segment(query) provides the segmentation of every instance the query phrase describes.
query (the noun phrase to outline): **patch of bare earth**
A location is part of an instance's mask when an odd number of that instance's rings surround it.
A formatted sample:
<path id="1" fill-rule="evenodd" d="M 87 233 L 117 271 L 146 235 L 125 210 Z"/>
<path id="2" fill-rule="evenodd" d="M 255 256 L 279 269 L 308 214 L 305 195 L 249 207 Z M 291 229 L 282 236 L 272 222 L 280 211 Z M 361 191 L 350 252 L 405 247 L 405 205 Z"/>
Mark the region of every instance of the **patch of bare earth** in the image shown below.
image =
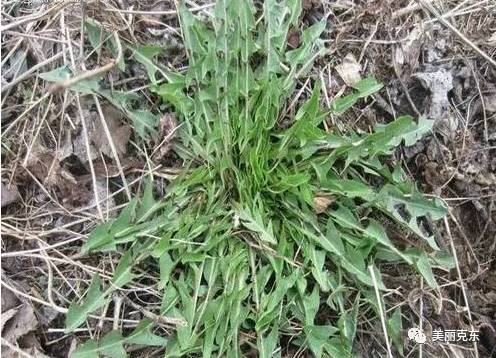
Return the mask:
<path id="1" fill-rule="evenodd" d="M 65 65 L 78 75 L 107 66 L 113 59 L 108 53 L 95 51 L 81 36 L 83 18 L 94 18 L 110 32 L 116 31 L 123 44 L 153 44 L 168 48 L 159 61 L 164 68 L 182 69 L 186 59 L 173 1 L 121 1 L 55 2 L 31 5 L 15 0 L 2 2 L 2 108 L 2 267 L 2 350 L 6 357 L 67 357 L 83 337 L 96 336 L 113 328 L 132 329 L 148 309 L 160 304 L 154 280 L 132 284 L 124 300 L 118 295 L 102 314 L 72 334 L 64 333 L 64 315 L 71 299 L 81 296 L 96 272 L 108 279 L 118 258 L 108 255 L 81 255 L 79 248 L 93 227 L 118 213 L 150 173 L 155 177 L 157 194 L 163 193 L 168 182 L 175 177 L 181 164 L 171 150 L 176 118 L 148 92 L 146 70 L 123 51 L 127 64 L 124 72 L 111 67 L 105 73 L 104 86 L 139 93 L 148 109 L 163 114 L 156 136 L 146 146 L 134 136 L 127 120 L 103 99 L 66 90 L 57 92 L 37 75 Z M 437 121 L 433 133 L 417 145 L 397 152 L 396 158 L 418 182 L 424 193 L 443 198 L 449 208 L 449 217 L 438 223 L 424 223 L 437 237 L 438 245 L 455 258 L 456 267 L 448 272 L 436 268 L 437 291 L 424 286 L 420 278 L 391 265 L 380 267 L 388 291 L 385 295 L 388 313 L 401 306 L 405 356 L 441 357 L 488 357 L 496 351 L 496 48 L 496 3 L 492 1 L 385 1 L 327 1 L 303 0 L 302 29 L 328 14 L 328 27 L 324 36 L 331 53 L 317 62 L 313 74 L 324 83 L 323 107 L 360 78 L 372 73 L 387 86 L 365 104 L 339 117 L 329 119 L 327 125 L 364 131 L 401 115 L 426 116 Z M 386 347 L 380 323 L 362 315 L 359 320 L 357 355 L 365 357 L 386 357 Z M 479 342 L 433 342 L 432 333 L 436 329 L 479 330 Z M 408 339 L 406 329 L 420 326 L 427 334 L 427 343 L 418 345 Z M 185 1 L 202 16 L 207 16 L 210 6 L 199 2 Z M 297 96 L 307 96 L 312 82 L 302 80 Z M 130 351 L 133 356 L 161 356 L 163 351 Z M 300 29 L 291 29 L 289 45 L 298 46 Z M 396 236 L 410 244 L 425 245 L 399 232 Z M 171 328 L 158 325 L 163 335 Z"/>

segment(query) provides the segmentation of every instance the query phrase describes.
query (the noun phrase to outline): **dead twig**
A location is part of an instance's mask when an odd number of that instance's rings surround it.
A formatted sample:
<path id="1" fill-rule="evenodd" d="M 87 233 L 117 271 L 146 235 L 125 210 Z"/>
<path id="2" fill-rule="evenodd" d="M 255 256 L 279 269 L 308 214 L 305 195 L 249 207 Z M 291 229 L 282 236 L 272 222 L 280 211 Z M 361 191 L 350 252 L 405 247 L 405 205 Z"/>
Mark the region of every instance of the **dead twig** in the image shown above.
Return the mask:
<path id="1" fill-rule="evenodd" d="M 104 11 L 111 12 L 117 12 L 127 14 L 150 15 L 175 15 L 179 12 L 176 10 L 154 11 L 131 10 L 117 9 L 109 8 L 105 8 Z M 212 4 L 207 4 L 195 7 L 189 9 L 190 12 L 196 12 L 204 10 L 212 7 L 216 4 L 214 3 L 210 3 Z"/>
<path id="2" fill-rule="evenodd" d="M 451 249 L 455 263 L 457 273 L 462 293 L 463 298 L 465 303 L 465 308 L 470 324 L 472 330 L 474 330 L 472 316 L 468 301 L 468 297 L 466 291 L 462 275 L 454 242 L 451 231 L 447 216 L 444 217 L 444 222 Z M 477 358 L 479 357 L 478 352 L 477 343 L 478 342 L 474 341 L 474 349 L 475 357 Z"/>
<path id="3" fill-rule="evenodd" d="M 50 90 L 51 93 L 62 91 L 69 88 L 82 81 L 89 79 L 107 72 L 114 68 L 122 59 L 122 46 L 117 32 L 114 32 L 113 35 L 116 42 L 117 48 L 118 53 L 116 58 L 111 60 L 105 65 L 85 72 L 79 75 L 66 80 L 55 83 Z"/>
<path id="4" fill-rule="evenodd" d="M 16 85 L 20 82 L 27 78 L 33 73 L 39 69 L 57 60 L 64 55 L 64 51 L 62 51 L 44 61 L 39 63 L 31 68 L 27 71 L 18 77 L 16 78 L 11 82 L 2 87 L 1 92 L 5 92 L 10 89 Z"/>
<path id="5" fill-rule="evenodd" d="M 433 5 L 425 0 L 418 0 L 423 7 L 429 12 L 437 18 L 441 23 L 447 27 L 464 42 L 477 52 L 481 56 L 485 59 L 493 66 L 496 68 L 496 61 L 483 51 L 474 43 L 471 41 L 463 34 L 444 18 L 442 17 Z"/>
<path id="6" fill-rule="evenodd" d="M 20 19 L 19 20 L 0 27 L 0 32 L 4 32 L 5 31 L 36 20 L 42 19 L 52 14 L 57 12 L 67 5 L 68 3 L 69 2 L 61 1 L 63 2 L 59 2 L 54 6 L 41 13 L 35 13 L 37 14 L 27 16 Z"/>
<path id="7" fill-rule="evenodd" d="M 116 164 L 118 168 L 119 172 L 128 200 L 132 199 L 130 190 L 124 172 L 123 168 L 120 161 L 114 141 L 110 132 L 104 115 L 98 98 L 96 95 L 93 95 L 94 101 L 96 105 L 102 127 L 103 128 L 109 144 Z"/>
<path id="8" fill-rule="evenodd" d="M 180 326 L 187 324 L 184 320 L 176 318 L 164 316 L 165 315 L 157 315 L 154 313 L 147 310 L 134 302 L 126 296 L 123 296 L 124 301 L 142 313 L 146 317 L 158 324 Z"/>

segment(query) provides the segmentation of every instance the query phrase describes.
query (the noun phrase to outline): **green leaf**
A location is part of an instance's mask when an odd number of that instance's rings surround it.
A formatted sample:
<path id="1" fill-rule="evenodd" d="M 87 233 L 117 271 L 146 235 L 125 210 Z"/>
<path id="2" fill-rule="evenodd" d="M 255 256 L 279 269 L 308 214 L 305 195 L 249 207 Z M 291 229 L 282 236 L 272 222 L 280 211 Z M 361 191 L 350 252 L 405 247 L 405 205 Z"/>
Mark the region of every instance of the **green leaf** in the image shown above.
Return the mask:
<path id="1" fill-rule="evenodd" d="M 434 254 L 432 257 L 433 265 L 449 271 L 450 270 L 455 268 L 456 266 L 455 260 L 454 260 L 453 256 L 445 252 L 437 251 L 439 252 L 434 252 Z"/>
<path id="2" fill-rule="evenodd" d="M 437 283 L 433 274 L 431 266 L 428 258 L 426 254 L 425 253 L 421 253 L 418 258 L 416 262 L 416 267 L 419 272 L 423 277 L 427 283 L 430 287 L 436 289 L 437 287 Z"/>
<path id="3" fill-rule="evenodd" d="M 259 238 L 263 241 L 270 244 L 277 244 L 277 240 L 274 235 L 272 225 L 273 224 L 269 221 L 266 225 L 263 221 L 261 213 L 255 209 L 253 215 L 248 208 L 238 208 L 235 212 L 237 216 L 241 219 L 243 225 L 248 229 L 259 234 Z"/>
<path id="4" fill-rule="evenodd" d="M 103 89 L 99 91 L 99 94 L 108 100 L 112 104 L 120 110 L 125 113 L 131 109 L 131 103 L 134 101 L 139 100 L 140 97 L 134 92 L 130 92 L 115 90 L 103 90 Z"/>
<path id="5" fill-rule="evenodd" d="M 49 82 L 56 82 L 65 80 L 70 78 L 72 74 L 68 67 L 67 66 L 63 66 L 55 69 L 51 71 L 39 74 L 39 77 Z"/>
<path id="6" fill-rule="evenodd" d="M 290 21 L 296 22 L 297 14 L 301 8 L 293 1 L 289 1 L 289 8 L 285 1 L 268 0 L 263 2 L 263 10 L 265 25 L 265 31 L 263 45 L 266 55 L 266 78 L 269 78 L 270 73 L 276 73 L 280 72 L 280 54 L 284 49 L 289 28 Z M 291 11 L 293 11 L 293 17 Z"/>
<path id="7" fill-rule="evenodd" d="M 391 338 L 393 343 L 398 351 L 399 351 L 401 356 L 403 356 L 403 329 L 401 313 L 401 308 L 399 307 L 394 310 L 392 315 L 388 318 L 387 323 L 387 329 L 388 333 Z"/>
<path id="8" fill-rule="evenodd" d="M 338 209 L 330 211 L 330 215 L 336 223 L 345 228 L 356 229 L 360 231 L 364 231 L 361 225 L 351 211 L 343 205 L 339 205 Z"/>
<path id="9" fill-rule="evenodd" d="M 70 89 L 84 94 L 97 94 L 100 88 L 99 81 L 102 77 L 95 77 L 90 79 L 80 81 L 68 88 Z M 51 71 L 39 74 L 39 77 L 49 82 L 61 82 L 70 78 L 72 74 L 66 65 L 58 68 Z"/>
<path id="10" fill-rule="evenodd" d="M 277 316 L 278 314 L 277 306 L 280 305 L 289 289 L 294 286 L 299 275 L 299 273 L 296 269 L 290 276 L 282 277 L 277 280 L 276 284 L 276 288 L 270 293 L 266 295 L 262 295 L 260 302 L 260 307 L 263 308 L 258 316 L 255 326 L 255 330 L 258 332 L 264 331 Z"/>
<path id="11" fill-rule="evenodd" d="M 100 355 L 113 358 L 123 358 L 127 357 L 127 355 L 123 345 L 123 339 L 121 333 L 118 331 L 111 331 L 104 336 L 100 342 L 99 347 Z"/>
<path id="12" fill-rule="evenodd" d="M 154 58 L 163 51 L 163 47 L 153 46 L 141 46 L 135 47 L 129 46 L 132 52 L 135 59 L 139 62 L 144 65 L 147 72 L 149 78 L 153 84 L 157 84 L 156 75 L 156 71 L 163 71 L 153 62 Z"/>
<path id="13" fill-rule="evenodd" d="M 378 82 L 372 77 L 366 77 L 355 84 L 356 91 L 354 91 L 350 94 L 333 100 L 332 105 L 332 110 L 335 114 L 339 115 L 343 113 L 354 105 L 358 100 L 358 99 L 367 97 L 378 91 L 382 88 L 382 84 Z"/>
<path id="14" fill-rule="evenodd" d="M 136 276 L 131 273 L 132 265 L 132 260 L 131 251 L 127 251 L 121 258 L 118 265 L 115 269 L 114 274 L 112 279 L 112 283 L 115 287 L 120 288 L 132 281 Z"/>
<path id="15" fill-rule="evenodd" d="M 291 66 L 296 67 L 297 65 L 305 63 L 311 57 L 312 53 L 312 47 L 316 45 L 316 40 L 320 37 L 326 26 L 326 20 L 321 20 L 303 31 L 301 38 L 302 45 L 298 48 L 294 50 L 288 51 L 286 54 L 286 58 L 288 62 Z"/>
<path id="16" fill-rule="evenodd" d="M 380 153 L 389 153 L 391 149 L 399 145 L 403 139 L 405 141 L 405 145 L 410 146 L 417 142 L 422 136 L 430 131 L 434 122 L 421 117 L 418 124 L 414 123 L 412 116 L 401 116 L 394 121 L 386 125 L 377 125 L 375 133 L 365 138 L 364 142 L 369 148 L 370 153 L 374 155 Z"/>
<path id="17" fill-rule="evenodd" d="M 155 129 L 157 125 L 159 120 L 158 116 L 154 114 L 147 110 L 143 110 L 139 109 L 139 110 L 128 111 L 127 114 L 133 123 L 133 127 L 137 134 L 144 140 L 148 140 L 151 134 L 155 133 Z"/>
<path id="18" fill-rule="evenodd" d="M 73 352 L 72 357 L 75 358 L 99 358 L 97 341 L 96 343 L 94 340 L 89 340 L 89 341 L 85 343 L 80 346 Z"/>
<path id="19" fill-rule="evenodd" d="M 167 344 L 167 339 L 163 337 L 153 334 L 150 330 L 153 324 L 150 320 L 145 320 L 141 321 L 138 325 L 128 337 L 126 337 L 126 342 L 130 344 L 134 344 L 146 346 L 150 346 L 165 347 Z"/>
<path id="20" fill-rule="evenodd" d="M 332 111 L 337 115 L 339 115 L 343 113 L 357 103 L 357 102 L 360 97 L 358 93 L 359 92 L 353 92 L 353 93 L 333 100 L 331 104 Z"/>
<path id="21" fill-rule="evenodd" d="M 329 282 L 329 274 L 327 270 L 323 272 L 326 255 L 324 251 L 317 250 L 312 246 L 309 249 L 311 253 L 311 258 L 313 265 L 311 271 L 313 276 L 319 285 L 321 290 L 324 292 L 328 292 L 331 288 Z"/>
<path id="22" fill-rule="evenodd" d="M 96 249 L 104 247 L 112 243 L 115 249 L 115 245 L 113 242 L 114 236 L 110 231 L 114 221 L 109 221 L 96 227 L 90 234 L 87 241 L 83 245 L 81 249 L 83 253 L 86 253 Z"/>
<path id="23" fill-rule="evenodd" d="M 129 230 L 132 222 L 134 222 L 137 203 L 137 198 L 133 198 L 121 212 L 119 216 L 113 223 L 111 227 L 112 233 L 116 236 L 122 236 L 126 234 Z"/>
<path id="24" fill-rule="evenodd" d="M 99 23 L 93 19 L 89 18 L 84 21 L 85 29 L 89 40 L 92 46 L 96 51 L 98 55 L 100 55 L 104 40 L 106 35 L 100 23 Z"/>
<path id="25" fill-rule="evenodd" d="M 175 263 L 167 252 L 164 252 L 160 257 L 159 261 L 160 273 L 160 277 L 159 288 L 165 288 L 170 279 L 171 274 L 173 269 L 175 265 Z"/>
<path id="26" fill-rule="evenodd" d="M 106 32 L 101 23 L 91 18 L 87 18 L 84 23 L 85 28 L 88 39 L 90 43 L 100 57 L 103 46 L 108 49 L 108 50 L 114 58 L 118 58 L 118 49 L 116 41 L 114 36 L 109 37 L 109 34 Z M 118 69 L 124 72 L 125 68 L 124 56 L 121 56 L 120 60 L 117 64 Z"/>
<path id="27" fill-rule="evenodd" d="M 313 325 L 316 316 L 320 305 L 320 297 L 318 288 L 315 286 L 311 294 L 302 298 L 305 315 L 305 325 L 309 326 Z"/>
<path id="28" fill-rule="evenodd" d="M 408 263 L 413 265 L 413 262 L 408 255 L 403 254 L 400 250 L 397 249 L 389 239 L 383 227 L 379 223 L 374 220 L 370 219 L 369 224 L 365 230 L 365 234 L 370 237 L 374 239 L 379 243 L 385 246 L 395 253 Z"/>
<path id="29" fill-rule="evenodd" d="M 329 338 L 337 331 L 337 328 L 330 326 L 324 326 L 308 325 L 304 327 L 305 334 L 310 349 L 317 358 L 321 357 L 323 352 L 324 346 L 329 342 Z"/>
<path id="30" fill-rule="evenodd" d="M 125 235 L 136 229 L 131 223 L 134 219 L 137 200 L 136 199 L 132 199 L 116 220 L 111 220 L 96 227 L 91 233 L 87 241 L 82 245 L 82 251 L 85 253 L 97 250 L 104 251 L 108 250 L 110 248 L 115 249 L 117 242 L 117 238 Z"/>
<path id="31" fill-rule="evenodd" d="M 359 304 L 359 297 L 356 298 L 351 312 L 347 311 L 341 313 L 338 322 L 338 327 L 342 336 L 344 337 L 347 343 L 345 346 L 349 355 L 351 352 L 356 333 L 357 323 L 357 319 Z"/>
<path id="32" fill-rule="evenodd" d="M 344 247 L 338 232 L 332 224 L 333 223 L 328 224 L 326 235 L 320 232 L 315 233 L 313 230 L 306 225 L 298 226 L 288 220 L 287 223 L 292 226 L 300 233 L 307 237 L 320 246 L 329 252 L 335 254 L 339 257 L 342 257 L 344 254 Z"/>
<path id="33" fill-rule="evenodd" d="M 111 331 L 108 333 L 98 342 L 94 340 L 90 340 L 78 347 L 73 354 L 73 358 L 96 358 L 100 357 L 123 358 L 127 357 L 126 351 L 124 348 L 124 344 L 132 344 L 150 347 L 150 346 L 165 347 L 167 343 L 167 340 L 150 332 L 152 322 L 148 320 L 142 320 L 129 336 L 125 337 L 118 331 Z"/>
<path id="34" fill-rule="evenodd" d="M 405 142 L 405 146 L 411 146 L 421 139 L 425 134 L 431 131 L 435 120 L 429 120 L 424 117 L 420 117 L 417 125 L 413 125 L 411 130 L 404 134 L 403 133 L 403 138 Z"/>
<path id="35" fill-rule="evenodd" d="M 66 315 L 65 325 L 66 327 L 66 331 L 70 332 L 77 328 L 84 323 L 88 315 L 93 312 L 102 307 L 106 304 L 106 299 L 100 290 L 100 279 L 97 274 L 93 279 L 86 295 L 81 304 L 71 303 L 71 304 Z"/>
<path id="36" fill-rule="evenodd" d="M 138 210 L 137 215 L 138 221 L 142 221 L 146 220 L 151 217 L 152 214 L 156 212 L 160 205 L 155 199 L 153 193 L 153 181 L 149 180 L 146 185 L 145 188 L 142 200 L 141 205 Z"/>
<path id="37" fill-rule="evenodd" d="M 341 179 L 339 180 L 326 180 L 322 182 L 322 188 L 330 190 L 333 192 L 337 192 L 348 197 L 352 198 L 359 197 L 368 200 L 372 200 L 375 195 L 374 190 L 370 186 L 354 180 Z"/>
<path id="38" fill-rule="evenodd" d="M 276 347 L 278 340 L 278 327 L 279 326 L 275 325 L 267 336 L 265 336 L 261 333 L 258 334 L 257 339 L 257 345 L 259 352 L 261 358 L 273 358 L 273 353 Z"/>
<path id="39" fill-rule="evenodd" d="M 399 222 L 407 226 L 420 237 L 425 239 L 434 250 L 440 250 L 432 237 L 428 237 L 423 233 L 418 224 L 418 220 L 424 216 L 429 216 L 433 220 L 437 220 L 441 218 L 446 214 L 446 210 L 441 201 L 437 199 L 433 200 L 429 200 L 422 197 L 419 193 L 415 191 L 410 195 L 403 194 L 397 187 L 387 184 L 383 188 L 379 194 L 380 201 L 380 205 L 385 211 L 389 213 Z"/>
<path id="40" fill-rule="evenodd" d="M 359 97 L 362 98 L 367 97 L 379 91 L 383 86 L 382 84 L 378 82 L 375 78 L 371 77 L 367 77 L 359 81 L 353 86 L 357 91 Z"/>

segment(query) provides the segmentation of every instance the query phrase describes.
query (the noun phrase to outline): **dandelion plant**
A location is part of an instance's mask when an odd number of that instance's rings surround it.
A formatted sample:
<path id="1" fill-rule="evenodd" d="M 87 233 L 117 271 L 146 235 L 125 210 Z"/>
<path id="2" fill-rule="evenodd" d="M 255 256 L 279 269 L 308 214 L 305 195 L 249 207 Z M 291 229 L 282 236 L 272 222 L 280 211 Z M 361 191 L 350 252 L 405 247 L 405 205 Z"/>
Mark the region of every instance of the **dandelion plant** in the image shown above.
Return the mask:
<path id="1" fill-rule="evenodd" d="M 387 160 L 399 144 L 412 145 L 431 129 L 431 121 L 403 116 L 386 125 L 377 126 L 372 133 L 342 132 L 326 122 L 381 89 L 381 84 L 370 76 L 358 82 L 348 95 L 334 100 L 330 108 L 319 106 L 321 83 L 310 74 L 314 60 L 327 52 L 321 37 L 326 26 L 325 18 L 303 30 L 299 48 L 289 49 L 287 43 L 288 31 L 300 25 L 301 2 L 297 0 L 265 1 L 260 9 L 249 0 L 218 0 L 210 16 L 199 19 L 180 3 L 178 10 L 188 61 L 187 71 L 182 73 L 160 71 L 166 82 L 157 81 L 154 63 L 157 51 L 141 51 L 135 59 L 145 64 L 154 92 L 175 112 L 180 124 L 174 149 L 184 165 L 182 172 L 168 187 L 164 197 L 156 198 L 150 183 L 140 199 L 133 199 L 119 216 L 96 228 L 83 247 L 84 252 L 104 251 L 125 252 L 111 282 L 104 284 L 96 277 L 82 302 L 72 304 L 67 315 L 67 329 L 72 330 L 82 324 L 86 317 L 109 302 L 112 292 L 134 281 L 140 282 L 136 267 L 157 278 L 156 285 L 161 293 L 161 308 L 153 313 L 176 321 L 170 336 L 164 338 L 152 333 L 153 320 L 145 320 L 132 332 L 111 331 L 99 341 L 89 340 L 76 350 L 76 357 L 126 356 L 125 345 L 136 344 L 163 347 L 166 356 L 238 357 L 243 356 L 275 357 L 289 351 L 305 350 L 317 357 L 351 357 L 359 316 L 378 319 L 379 309 L 374 290 L 387 290 L 381 279 L 380 265 L 382 261 L 396 262 L 419 272 L 428 285 L 435 286 L 431 264 L 439 250 L 433 237 L 423 229 L 421 223 L 424 218 L 440 219 L 446 211 L 439 201 L 425 199 L 395 161 Z M 401 312 L 397 310 L 386 316 L 389 335 L 397 350 L 401 352 Z M 417 247 L 409 247 L 390 237 L 385 222 L 392 222 L 411 236 Z M 313 88 L 302 103 L 290 101 L 301 78 L 309 78 Z"/>

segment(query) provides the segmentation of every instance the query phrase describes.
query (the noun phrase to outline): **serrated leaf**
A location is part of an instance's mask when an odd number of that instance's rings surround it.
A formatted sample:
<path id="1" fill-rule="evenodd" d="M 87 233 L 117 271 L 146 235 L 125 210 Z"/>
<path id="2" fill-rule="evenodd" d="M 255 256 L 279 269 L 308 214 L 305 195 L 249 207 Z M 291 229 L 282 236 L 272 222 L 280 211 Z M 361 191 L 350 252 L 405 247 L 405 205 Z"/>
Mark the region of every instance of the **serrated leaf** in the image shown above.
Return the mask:
<path id="1" fill-rule="evenodd" d="M 136 344 L 140 345 L 149 346 L 165 347 L 167 344 L 167 339 L 154 334 L 150 332 L 152 326 L 152 322 L 148 320 L 142 320 L 129 336 L 126 337 L 126 342 L 130 344 Z"/>
<path id="2" fill-rule="evenodd" d="M 354 86 L 353 86 L 357 91 L 358 96 L 361 98 L 367 97 L 375 93 L 380 90 L 383 86 L 382 84 L 378 82 L 375 78 L 371 77 L 367 77 L 363 79 L 354 84 Z"/>
<path id="3" fill-rule="evenodd" d="M 431 266 L 428 258 L 426 254 L 425 253 L 421 253 L 418 258 L 416 262 L 416 267 L 417 269 L 421 274 L 424 278 L 426 282 L 431 288 L 436 289 L 438 285 L 433 274 Z"/>
<path id="4" fill-rule="evenodd" d="M 111 331 L 104 336 L 100 342 L 98 347 L 101 355 L 113 358 L 123 358 L 127 357 L 127 355 L 123 345 L 124 339 L 119 331 Z"/>
<path id="5" fill-rule="evenodd" d="M 367 77 L 357 82 L 354 86 L 357 90 L 347 95 L 333 100 L 331 108 L 334 113 L 338 115 L 343 113 L 350 108 L 360 99 L 368 96 L 376 92 L 382 88 L 382 84 L 378 82 L 372 77 Z"/>
<path id="6" fill-rule="evenodd" d="M 326 255 L 324 251 L 316 250 L 313 246 L 309 249 L 311 253 L 311 258 L 313 265 L 311 270 L 312 274 L 319 285 L 321 290 L 324 292 L 328 292 L 330 289 L 329 279 L 327 270 L 323 271 Z"/>
<path id="7" fill-rule="evenodd" d="M 84 23 L 85 28 L 88 39 L 97 54 L 100 55 L 103 47 L 107 48 L 113 57 L 116 58 L 118 57 L 118 47 L 114 36 L 107 36 L 110 35 L 106 32 L 101 23 L 91 18 L 87 18 Z M 124 56 L 121 56 L 120 60 L 117 64 L 118 69 L 124 72 L 125 68 Z"/>
<path id="8" fill-rule="evenodd" d="M 264 40 L 263 44 L 267 55 L 266 58 L 266 71 L 269 79 L 269 73 L 278 73 L 280 70 L 280 52 L 286 40 L 289 23 L 286 16 L 290 11 L 283 1 L 279 2 L 275 0 L 269 0 L 263 2 L 263 9 L 264 19 L 266 26 Z"/>
<path id="9" fill-rule="evenodd" d="M 112 104 L 120 110 L 125 113 L 131 109 L 131 103 L 139 99 L 140 98 L 136 93 L 116 90 L 103 90 L 103 89 L 99 91 L 99 94 L 108 100 Z"/>
<path id="10" fill-rule="evenodd" d="M 160 273 L 160 277 L 159 288 L 163 288 L 166 287 L 168 282 L 169 282 L 171 273 L 175 263 L 167 252 L 164 252 L 160 257 L 159 261 Z"/>
<path id="11" fill-rule="evenodd" d="M 370 237 L 374 239 L 394 252 L 408 263 L 411 264 L 413 263 L 411 259 L 406 255 L 395 247 L 388 237 L 383 227 L 379 223 L 374 220 L 370 219 L 370 223 L 365 230 L 365 234 Z"/>
<path id="12" fill-rule="evenodd" d="M 256 210 L 253 214 L 246 208 L 237 208 L 236 213 L 241 220 L 243 224 L 246 228 L 255 232 L 259 234 L 259 238 L 263 241 L 270 244 L 277 244 L 277 240 L 273 234 L 272 223 L 268 222 L 266 225 L 263 221 L 261 214 Z"/>
<path id="13" fill-rule="evenodd" d="M 55 82 L 65 80 L 71 77 L 71 72 L 67 66 L 63 66 L 55 69 L 51 71 L 39 74 L 39 77 L 47 81 L 51 82 Z"/>
<path id="14" fill-rule="evenodd" d="M 343 113 L 357 103 L 358 99 L 360 98 L 358 93 L 356 92 L 355 92 L 350 94 L 333 100 L 331 104 L 332 111 L 337 115 L 339 115 Z"/>
<path id="15" fill-rule="evenodd" d="M 72 358 L 99 358 L 97 341 L 96 343 L 94 340 L 89 340 L 89 341 L 83 344 L 76 349 L 72 354 Z"/>
<path id="16" fill-rule="evenodd" d="M 160 202 L 156 201 L 153 194 L 153 183 L 151 180 L 146 184 L 141 203 L 137 212 L 137 221 L 142 222 L 147 220 L 151 218 L 151 217 L 159 208 L 163 206 Z"/>
<path id="17" fill-rule="evenodd" d="M 134 58 L 139 62 L 144 65 L 147 72 L 149 78 L 153 84 L 157 84 L 156 76 L 156 72 L 161 70 L 154 62 L 154 58 L 163 51 L 163 47 L 153 46 L 145 46 L 131 47 L 130 48 L 133 53 Z"/>
<path id="18" fill-rule="evenodd" d="M 109 221 L 96 227 L 90 234 L 87 241 L 83 244 L 82 249 L 83 254 L 99 248 L 106 246 L 113 243 L 114 236 L 110 231 L 114 221 Z"/>
<path id="19" fill-rule="evenodd" d="M 438 266 L 446 270 L 450 270 L 455 268 L 456 267 L 456 263 L 452 255 L 449 254 L 445 252 L 437 251 L 439 252 L 434 252 L 434 254 L 432 258 L 433 263 Z"/>
<path id="20" fill-rule="evenodd" d="M 75 358 L 96 358 L 100 357 L 123 358 L 128 357 L 123 345 L 127 344 L 132 344 L 148 346 L 166 347 L 167 340 L 150 332 L 152 322 L 148 320 L 142 320 L 134 330 L 128 336 L 124 337 L 122 336 L 121 332 L 113 330 L 108 333 L 98 342 L 94 340 L 90 340 L 83 344 L 74 351 L 73 356 Z"/>
<path id="21" fill-rule="evenodd" d="M 84 94 L 97 94 L 100 88 L 99 81 L 102 77 L 95 77 L 90 79 L 80 81 L 68 88 L 70 89 Z M 60 82 L 71 78 L 72 73 L 67 66 L 62 66 L 51 71 L 39 74 L 39 77 L 49 82 Z"/>
<path id="22" fill-rule="evenodd" d="M 372 200 L 375 193 L 373 189 L 370 186 L 355 180 L 339 179 L 341 180 L 325 180 L 321 182 L 322 188 L 331 190 L 333 192 L 338 192 L 348 197 L 352 198 L 359 197 L 363 198 L 367 200 Z"/>
<path id="23" fill-rule="evenodd" d="M 87 241 L 83 244 L 82 249 L 84 253 L 97 250 L 103 251 L 107 251 L 110 249 L 115 249 L 116 243 L 117 243 L 116 239 L 126 235 L 137 228 L 130 223 L 134 220 L 137 200 L 133 198 L 122 211 L 117 219 L 111 220 L 96 227 L 91 233 Z"/>
<path id="24" fill-rule="evenodd" d="M 129 231 L 131 223 L 134 221 L 137 204 L 137 199 L 133 198 L 121 212 L 118 217 L 113 223 L 111 227 L 112 233 L 116 236 L 123 236 Z"/>
<path id="25" fill-rule="evenodd" d="M 257 339 L 257 345 L 259 352 L 261 358 L 273 358 L 273 353 L 276 347 L 278 340 L 278 326 L 274 324 L 274 326 L 268 335 L 265 336 L 261 333 L 258 334 Z"/>
<path id="26" fill-rule="evenodd" d="M 115 269 L 114 274 L 112 279 L 112 283 L 115 287 L 120 288 L 132 281 L 136 276 L 131 273 L 132 263 L 132 258 L 131 251 L 127 251 L 121 258 L 118 265 Z"/>
<path id="27" fill-rule="evenodd" d="M 320 305 L 320 297 L 318 288 L 315 286 L 311 294 L 303 297 L 302 300 L 305 316 L 305 325 L 313 325 L 316 316 Z"/>
<path id="28" fill-rule="evenodd" d="M 434 238 L 426 236 L 419 227 L 418 220 L 424 216 L 429 215 L 433 221 L 441 218 L 446 214 L 446 210 L 442 202 L 436 199 L 432 200 L 428 200 L 414 191 L 411 196 L 403 194 L 398 188 L 388 184 L 384 186 L 379 195 L 381 199 L 380 205 L 385 211 L 389 213 L 399 222 L 407 226 L 419 236 L 425 239 L 434 250 L 439 250 Z"/>
<path id="29" fill-rule="evenodd" d="M 403 329 L 401 313 L 401 308 L 399 307 L 393 311 L 392 315 L 388 318 L 387 323 L 387 330 L 390 337 L 397 350 L 399 351 L 401 356 L 403 356 Z"/>
<path id="30" fill-rule="evenodd" d="M 338 323 L 338 327 L 342 336 L 344 337 L 347 343 L 344 347 L 350 355 L 352 348 L 356 333 L 357 325 L 357 321 L 359 302 L 359 297 L 357 297 L 353 305 L 353 310 L 349 311 L 342 312 L 339 318 Z"/>
<path id="31" fill-rule="evenodd" d="M 80 304 L 72 303 L 71 304 L 66 315 L 65 325 L 66 327 L 66 331 L 70 332 L 77 328 L 84 323 L 90 313 L 92 313 L 106 304 L 106 299 L 103 294 L 100 290 L 100 279 L 97 274 L 92 280 L 90 286 L 86 295 Z"/>
<path id="32" fill-rule="evenodd" d="M 277 306 L 281 304 L 281 302 L 289 289 L 295 285 L 297 279 L 300 274 L 296 269 L 290 276 L 282 277 L 277 280 L 276 284 L 276 288 L 270 294 L 264 295 L 260 301 L 260 307 L 263 308 L 258 316 L 255 326 L 255 330 L 258 332 L 264 331 L 277 316 L 278 311 Z"/>
<path id="33" fill-rule="evenodd" d="M 307 226 L 302 225 L 302 227 L 297 226 L 293 223 L 291 221 L 287 221 L 288 224 L 293 226 L 297 231 L 310 239 L 329 252 L 335 254 L 339 257 L 342 257 L 344 254 L 344 247 L 338 232 L 332 224 L 328 224 L 326 235 L 320 232 L 314 233 L 312 229 Z"/>
<path id="34" fill-rule="evenodd" d="M 346 228 L 355 229 L 362 231 L 363 229 L 361 225 L 357 219 L 349 209 L 342 205 L 339 205 L 337 209 L 330 211 L 330 215 L 336 223 Z"/>
<path id="35" fill-rule="evenodd" d="M 287 52 L 286 57 L 287 61 L 293 66 L 304 64 L 312 55 L 312 47 L 316 45 L 316 40 L 320 37 L 326 26 L 326 20 L 322 20 L 304 30 L 301 37 L 302 44 L 299 48 Z"/>
<path id="36" fill-rule="evenodd" d="M 93 19 L 89 18 L 84 21 L 85 29 L 89 40 L 91 44 L 96 51 L 100 56 L 103 43 L 105 39 L 105 33 L 100 23 L 99 23 Z"/>
<path id="37" fill-rule="evenodd" d="M 139 109 L 140 110 L 136 110 L 128 111 L 127 114 L 133 123 L 133 127 L 137 134 L 144 140 L 148 140 L 151 134 L 155 133 L 156 128 L 159 119 L 157 115 L 154 114 L 147 110 L 143 110 Z"/>
<path id="38" fill-rule="evenodd" d="M 414 125 L 411 130 L 406 133 L 402 136 L 405 142 L 405 146 L 411 146 L 419 140 L 427 133 L 431 131 L 434 124 L 434 120 L 429 120 L 424 117 L 420 117 L 418 120 L 418 124 Z"/>
<path id="39" fill-rule="evenodd" d="M 308 325 L 304 327 L 304 332 L 310 349 L 316 358 L 320 358 L 322 355 L 324 347 L 329 340 L 329 339 L 337 330 L 337 328 L 330 326 Z"/>

